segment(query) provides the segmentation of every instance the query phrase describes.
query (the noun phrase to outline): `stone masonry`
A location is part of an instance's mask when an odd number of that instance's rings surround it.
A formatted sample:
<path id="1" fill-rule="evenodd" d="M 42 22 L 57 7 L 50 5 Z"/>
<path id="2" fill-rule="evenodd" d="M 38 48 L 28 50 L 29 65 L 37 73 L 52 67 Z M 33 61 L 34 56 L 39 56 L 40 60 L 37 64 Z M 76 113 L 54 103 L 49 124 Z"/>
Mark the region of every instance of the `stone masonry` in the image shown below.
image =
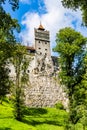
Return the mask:
<path id="1" fill-rule="evenodd" d="M 32 107 L 53 107 L 56 103 L 60 102 L 65 106 L 63 107 L 67 108 L 68 100 L 64 91 L 63 90 L 63 89 L 59 84 L 55 76 L 49 76 L 42 72 L 42 73 L 37 74 L 33 74 L 31 75 L 30 73 L 30 86 L 26 87 L 25 92 L 26 98 L 25 102 L 27 106 Z"/>

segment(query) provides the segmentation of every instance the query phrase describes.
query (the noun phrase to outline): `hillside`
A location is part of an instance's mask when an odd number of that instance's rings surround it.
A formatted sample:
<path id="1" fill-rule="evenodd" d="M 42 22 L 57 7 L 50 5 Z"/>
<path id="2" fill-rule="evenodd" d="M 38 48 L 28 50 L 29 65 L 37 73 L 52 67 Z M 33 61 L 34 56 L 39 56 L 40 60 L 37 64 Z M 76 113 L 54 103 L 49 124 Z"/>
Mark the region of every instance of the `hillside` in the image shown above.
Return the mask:
<path id="1" fill-rule="evenodd" d="M 24 118 L 22 122 L 20 122 L 14 119 L 13 112 L 13 106 L 11 102 L 7 101 L 8 100 L 4 101 L 2 105 L 0 105 L 0 130 L 64 130 L 64 121 L 67 117 L 67 115 L 66 111 L 57 109 L 55 108 L 25 108 L 24 111 Z M 75 129 L 78 130 L 80 130 L 80 128 Z"/>

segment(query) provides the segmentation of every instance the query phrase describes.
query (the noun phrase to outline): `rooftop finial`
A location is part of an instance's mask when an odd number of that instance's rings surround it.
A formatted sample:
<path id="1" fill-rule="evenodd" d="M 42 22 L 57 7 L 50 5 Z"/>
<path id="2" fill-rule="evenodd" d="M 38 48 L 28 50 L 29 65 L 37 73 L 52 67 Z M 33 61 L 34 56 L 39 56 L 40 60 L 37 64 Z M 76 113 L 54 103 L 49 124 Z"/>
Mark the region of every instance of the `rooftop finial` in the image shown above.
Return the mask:
<path id="1" fill-rule="evenodd" d="M 40 20 L 40 24 L 38 29 L 41 30 L 43 30 L 44 32 L 45 29 L 42 25 L 41 21 Z"/>
<path id="2" fill-rule="evenodd" d="M 40 24 L 41 26 L 41 22 L 40 20 Z"/>

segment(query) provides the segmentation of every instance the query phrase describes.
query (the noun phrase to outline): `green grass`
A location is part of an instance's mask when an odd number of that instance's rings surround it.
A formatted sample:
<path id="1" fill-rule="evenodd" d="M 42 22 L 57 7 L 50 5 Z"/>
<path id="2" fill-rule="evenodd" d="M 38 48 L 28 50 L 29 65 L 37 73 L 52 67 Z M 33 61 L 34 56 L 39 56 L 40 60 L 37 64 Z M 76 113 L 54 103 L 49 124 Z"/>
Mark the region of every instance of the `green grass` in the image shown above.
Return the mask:
<path id="1" fill-rule="evenodd" d="M 14 108 L 13 110 L 13 105 L 9 102 L 4 101 L 2 106 L 0 103 L 0 130 L 64 130 L 64 121 L 67 117 L 67 113 L 63 110 L 61 110 L 54 108 L 25 108 L 24 111 L 24 118 L 22 122 L 17 121 L 14 117 L 13 112 Z M 82 130 L 82 128 L 81 124 L 79 124 L 76 126 L 76 130 Z"/>
<path id="2" fill-rule="evenodd" d="M 55 108 L 26 108 L 25 112 L 26 110 L 25 115 L 26 115 L 24 121 L 25 122 L 28 124 L 32 124 L 32 127 L 33 125 L 36 129 L 37 130 L 55 130 L 53 129 L 58 130 L 63 130 L 64 120 L 67 116 L 67 113 L 63 110 L 59 110 Z"/>
<path id="3" fill-rule="evenodd" d="M 28 129 L 32 128 L 32 130 L 37 130 L 35 129 L 34 129 L 32 125 L 29 125 L 18 121 L 14 119 L 13 113 L 13 109 L 11 104 L 4 102 L 3 101 L 3 105 L 0 105 L 0 130 L 30 130 Z"/>
<path id="4" fill-rule="evenodd" d="M 13 112 L 14 108 L 13 110 L 13 105 L 9 102 L 4 101 L 2 105 L 0 103 L 0 130 L 64 130 L 63 127 L 65 117 L 66 119 L 67 113 L 63 110 L 59 110 L 55 108 L 25 108 L 24 111 L 24 118 L 22 122 L 17 121 L 14 117 Z"/>

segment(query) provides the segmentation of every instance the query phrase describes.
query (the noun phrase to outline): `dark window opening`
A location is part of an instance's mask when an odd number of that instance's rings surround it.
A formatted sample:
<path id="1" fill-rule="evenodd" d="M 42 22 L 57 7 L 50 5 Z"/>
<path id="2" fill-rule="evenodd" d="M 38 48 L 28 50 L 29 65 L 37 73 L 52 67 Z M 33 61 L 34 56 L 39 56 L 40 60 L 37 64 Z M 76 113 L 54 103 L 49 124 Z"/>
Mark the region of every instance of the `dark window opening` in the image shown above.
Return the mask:
<path id="1" fill-rule="evenodd" d="M 9 60 L 8 62 L 7 60 L 7 64 L 10 64 Z"/>
<path id="2" fill-rule="evenodd" d="M 9 70 L 9 74 L 11 72 L 10 68 Z"/>
<path id="3" fill-rule="evenodd" d="M 28 73 L 31 71 L 27 70 Z"/>
<path id="4" fill-rule="evenodd" d="M 41 49 L 40 47 L 39 49 Z"/>
<path id="5" fill-rule="evenodd" d="M 47 51 L 47 49 L 44 50 Z"/>

